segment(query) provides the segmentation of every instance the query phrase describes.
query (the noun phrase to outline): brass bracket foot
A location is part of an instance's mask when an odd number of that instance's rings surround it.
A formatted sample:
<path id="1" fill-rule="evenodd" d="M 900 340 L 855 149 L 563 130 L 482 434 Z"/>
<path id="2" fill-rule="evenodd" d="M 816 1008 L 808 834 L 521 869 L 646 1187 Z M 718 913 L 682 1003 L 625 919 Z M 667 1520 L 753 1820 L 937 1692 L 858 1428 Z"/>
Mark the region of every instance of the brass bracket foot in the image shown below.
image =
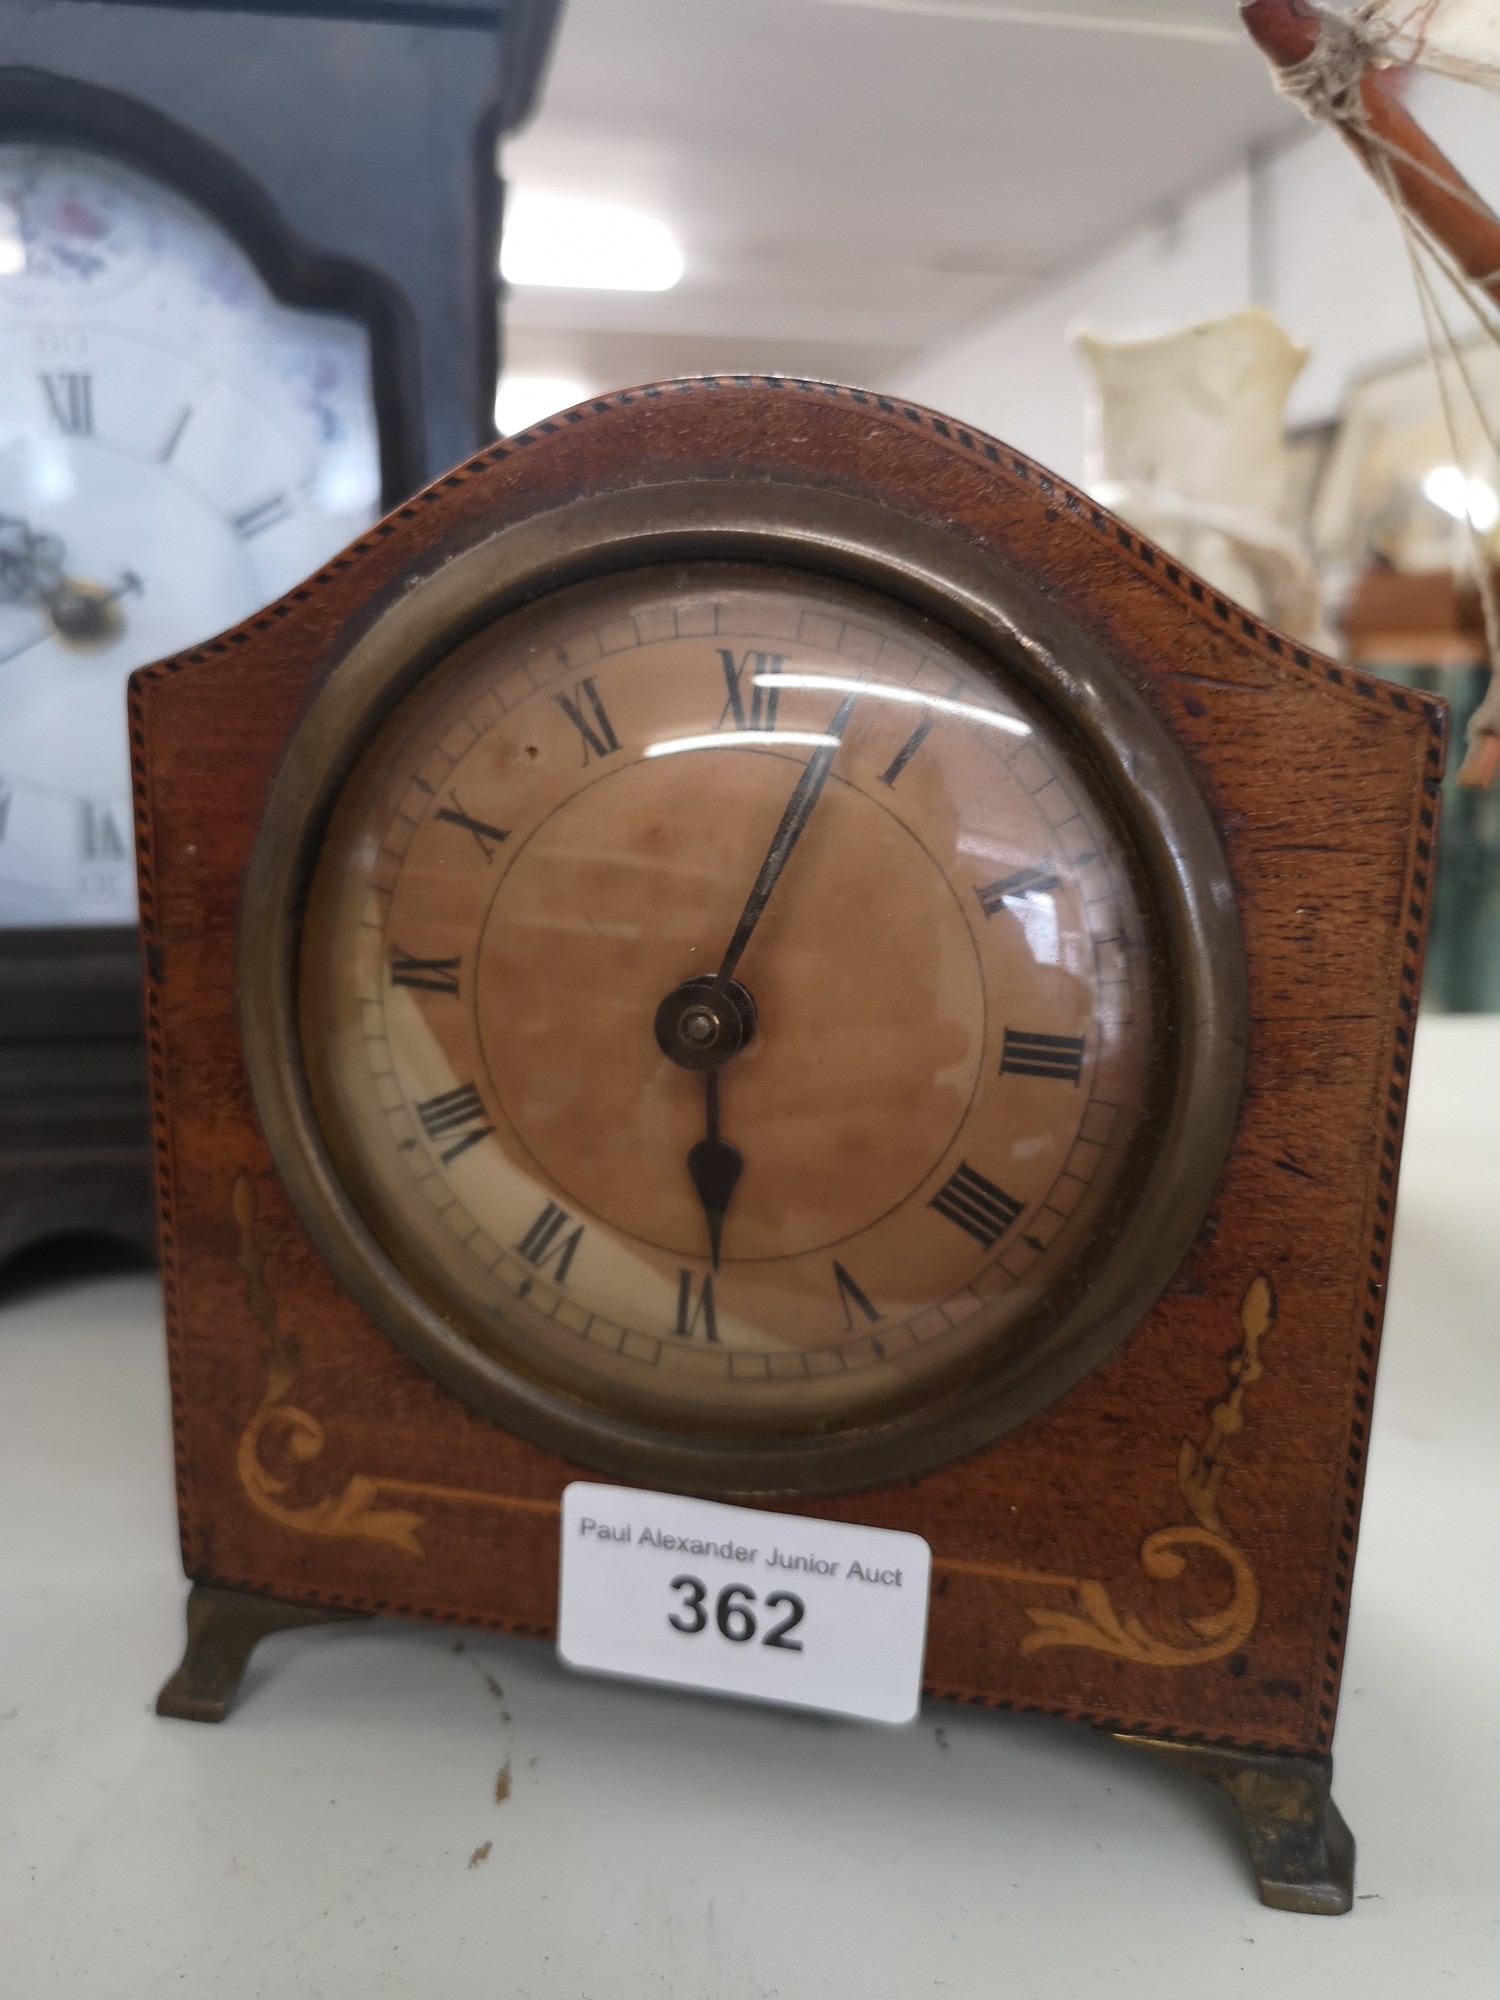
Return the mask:
<path id="1" fill-rule="evenodd" d="M 1127 1733 L 1109 1732 L 1120 1742 L 1203 1777 L 1223 1790 L 1237 1807 L 1262 1903 L 1270 1907 L 1305 1914 L 1342 1914 L 1352 1908 L 1355 1841 L 1331 1795 L 1332 1758 L 1216 1748 Z"/>
<path id="2" fill-rule="evenodd" d="M 186 1605 L 187 1641 L 182 1661 L 156 1698 L 156 1713 L 174 1718 L 214 1723 L 222 1722 L 235 1698 L 253 1650 L 260 1641 L 276 1631 L 331 1622 L 367 1619 L 371 1614 L 326 1607 L 311 1606 L 230 1589 L 193 1584 Z"/>

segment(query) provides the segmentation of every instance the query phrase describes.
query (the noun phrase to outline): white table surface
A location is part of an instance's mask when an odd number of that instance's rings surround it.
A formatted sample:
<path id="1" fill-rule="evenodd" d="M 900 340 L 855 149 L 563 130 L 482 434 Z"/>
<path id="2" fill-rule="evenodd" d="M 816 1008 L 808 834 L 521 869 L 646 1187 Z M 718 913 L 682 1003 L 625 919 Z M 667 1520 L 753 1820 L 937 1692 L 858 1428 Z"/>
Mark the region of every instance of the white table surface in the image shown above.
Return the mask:
<path id="1" fill-rule="evenodd" d="M 1365 2000 L 1500 1993 L 1500 1019 L 1432 1018 L 1421 1029 L 1337 1758 L 1336 1794 L 1360 1844 L 1354 1912 L 1339 1919 L 1292 1916 L 1259 1906 L 1227 1804 L 1208 1786 L 1062 1724 L 929 1705 L 914 1728 L 896 1732 L 571 1677 L 542 1642 L 468 1637 L 392 1623 L 279 1636 L 261 1646 L 230 1722 L 217 1728 L 157 1719 L 152 1698 L 181 1651 L 183 1593 L 172 1513 L 167 1408 L 155 1285 L 146 1275 L 77 1281 L 17 1298 L 0 1313 L 0 1993 L 8 2000 L 176 1995 L 374 2000 L 374 1996 L 717 2000 L 908 2000 L 927 1993 L 1037 2000 L 1353 1995 Z"/>

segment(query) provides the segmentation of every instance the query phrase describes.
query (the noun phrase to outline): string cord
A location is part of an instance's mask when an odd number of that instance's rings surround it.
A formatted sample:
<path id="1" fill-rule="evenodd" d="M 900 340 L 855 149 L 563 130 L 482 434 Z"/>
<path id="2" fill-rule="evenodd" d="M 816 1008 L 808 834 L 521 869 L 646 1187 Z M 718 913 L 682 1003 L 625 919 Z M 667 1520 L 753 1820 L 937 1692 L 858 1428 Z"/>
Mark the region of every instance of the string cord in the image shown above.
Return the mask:
<path id="1" fill-rule="evenodd" d="M 1427 345 L 1453 460 L 1462 469 L 1463 458 L 1456 413 L 1443 361 L 1452 361 L 1490 448 L 1492 466 L 1500 456 L 1500 445 L 1423 257 L 1443 273 L 1469 308 L 1485 335 L 1500 347 L 1500 328 L 1488 287 L 1500 279 L 1500 270 L 1478 277 L 1466 271 L 1409 205 L 1395 172 L 1396 162 L 1440 187 L 1447 196 L 1487 218 L 1493 213 L 1480 197 L 1372 129 L 1359 89 L 1370 62 L 1393 57 L 1408 63 L 1419 56 L 1437 0 L 1419 0 L 1401 23 L 1376 26 L 1382 0 L 1366 0 L 1346 14 L 1319 7 L 1320 25 L 1314 48 L 1302 62 L 1274 71 L 1278 88 L 1315 120 L 1342 128 L 1363 152 L 1399 223 L 1422 314 Z M 1493 573 L 1469 507 L 1464 508 L 1466 539 L 1482 613 L 1491 674 L 1487 691 L 1467 726 L 1467 760 L 1458 778 L 1484 787 L 1496 771 L 1495 747 L 1500 744 L 1500 607 Z"/>

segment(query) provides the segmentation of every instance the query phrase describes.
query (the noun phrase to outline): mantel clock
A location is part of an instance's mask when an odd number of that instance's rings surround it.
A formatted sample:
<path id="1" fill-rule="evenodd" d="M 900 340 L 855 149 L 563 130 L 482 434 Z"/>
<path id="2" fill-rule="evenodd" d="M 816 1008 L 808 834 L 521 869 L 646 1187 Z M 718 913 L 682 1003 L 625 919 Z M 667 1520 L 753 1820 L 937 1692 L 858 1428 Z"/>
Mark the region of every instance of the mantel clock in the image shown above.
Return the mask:
<path id="1" fill-rule="evenodd" d="M 0 1259 L 40 1237 L 88 1230 L 154 1243 L 123 686 L 131 668 L 209 636 L 282 594 L 418 485 L 493 434 L 499 205 L 495 139 L 526 107 L 556 8 L 550 3 L 384 7 L 355 0 L 193 7 L 120 0 L 0 0 L 0 1182 Z"/>
<path id="2" fill-rule="evenodd" d="M 774 378 L 675 382 L 595 400 L 470 460 L 382 521 L 315 578 L 228 635 L 134 676 L 132 732 L 190 1647 L 162 1710 L 217 1719 L 257 1636 L 285 1623 L 384 1612 L 532 1633 L 554 1621 L 560 1490 L 580 1472 L 921 1533 L 934 1550 L 926 1681 L 934 1694 L 1085 1719 L 1214 1778 L 1237 1800 L 1266 1899 L 1309 1911 L 1347 1907 L 1353 1847 L 1328 1793 L 1333 1730 L 1443 753 L 1441 705 L 1351 672 L 1270 632 L 1071 489 L 978 432 L 887 397 Z"/>

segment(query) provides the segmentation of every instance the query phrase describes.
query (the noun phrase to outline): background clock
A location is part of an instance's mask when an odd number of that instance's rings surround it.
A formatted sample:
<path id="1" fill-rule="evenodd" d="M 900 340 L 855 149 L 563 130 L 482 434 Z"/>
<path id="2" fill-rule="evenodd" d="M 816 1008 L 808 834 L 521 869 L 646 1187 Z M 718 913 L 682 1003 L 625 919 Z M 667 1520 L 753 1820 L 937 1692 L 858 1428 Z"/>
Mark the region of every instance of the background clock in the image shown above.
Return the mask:
<path id="1" fill-rule="evenodd" d="M 0 925 L 128 922 L 136 906 L 122 684 L 129 669 L 238 620 L 300 580 L 375 516 L 382 487 L 367 330 L 357 322 L 280 305 L 234 240 L 180 196 L 137 171 L 75 147 L 0 145 L 0 861 Z"/>
<path id="2" fill-rule="evenodd" d="M 526 109 L 552 32 L 554 0 L 519 7 L 342 5 L 152 6 L 125 0 L 0 4 L 0 479 L 0 1259 L 38 1237 L 89 1230 L 152 1245 L 123 694 L 130 669 L 233 623 L 314 571 L 375 515 L 489 435 L 497 362 L 498 132 Z"/>

